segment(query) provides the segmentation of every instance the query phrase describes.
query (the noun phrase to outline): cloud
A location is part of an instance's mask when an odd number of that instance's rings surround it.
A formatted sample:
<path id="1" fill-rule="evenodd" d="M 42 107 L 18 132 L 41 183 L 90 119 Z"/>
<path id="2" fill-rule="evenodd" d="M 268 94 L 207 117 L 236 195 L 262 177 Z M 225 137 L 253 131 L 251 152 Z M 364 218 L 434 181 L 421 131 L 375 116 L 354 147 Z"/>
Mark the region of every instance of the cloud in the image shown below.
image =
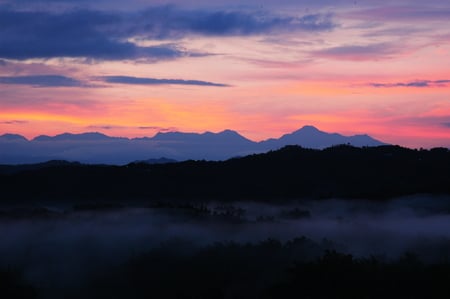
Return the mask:
<path id="1" fill-rule="evenodd" d="M 7 120 L 5 121 L 0 121 L 0 124 L 12 125 L 16 125 L 25 124 L 29 122 L 25 120 Z"/>
<path id="2" fill-rule="evenodd" d="M 87 129 L 91 129 L 98 130 L 96 129 L 104 130 L 108 130 L 117 129 L 126 128 L 122 126 L 108 125 L 91 125 L 86 127 Z"/>
<path id="3" fill-rule="evenodd" d="M 90 125 L 85 127 L 86 129 L 93 130 L 119 130 L 123 129 L 125 130 L 129 129 L 148 130 L 162 132 L 168 132 L 175 131 L 178 129 L 174 127 L 170 127 L 150 126 L 127 126 L 108 124 L 103 124 L 101 125 Z"/>
<path id="4" fill-rule="evenodd" d="M 204 81 L 193 80 L 171 79 L 165 79 L 145 78 L 125 76 L 105 76 L 97 78 L 101 80 L 108 83 L 126 84 L 135 85 L 186 85 L 205 86 L 228 87 L 229 85 Z"/>
<path id="5" fill-rule="evenodd" d="M 156 130 L 160 132 L 169 132 L 176 131 L 179 129 L 175 127 L 169 127 L 151 126 L 141 126 L 137 128 L 141 130 Z"/>
<path id="6" fill-rule="evenodd" d="M 261 12 L 221 11 L 191 10 L 182 10 L 172 6 L 152 7 L 145 11 L 136 22 L 138 26 L 133 28 L 134 33 L 139 33 L 147 37 L 160 39 L 177 37 L 192 34 L 197 34 L 209 36 L 242 36 L 256 34 L 269 33 L 275 31 L 292 31 L 296 30 L 315 31 L 331 30 L 337 26 L 333 21 L 330 14 L 310 14 L 299 17 L 285 16 L 278 16 L 273 14 Z"/>
<path id="7" fill-rule="evenodd" d="M 92 125 L 86 126 L 86 129 L 93 130 L 109 130 L 126 129 L 130 129 L 149 130 L 161 132 L 170 132 L 179 130 L 175 127 L 171 127 L 151 126 L 137 126 L 139 127 L 133 126 L 125 126 L 109 124 L 105 124 L 101 125 Z"/>
<path id="8" fill-rule="evenodd" d="M 46 59 L 56 57 L 89 58 L 103 60 L 114 60 L 144 58 L 155 59 L 171 59 L 184 56 L 189 56 L 189 53 L 172 45 L 166 45 L 142 47 L 125 40 L 126 36 L 122 36 L 120 28 L 122 20 L 120 15 L 111 14 L 95 11 L 84 10 L 67 12 L 57 14 L 44 12 L 35 12 L 0 10 L 0 39 L 2 43 L 0 54 L 1 58 L 21 60 L 36 58 L 42 58 Z"/>
<path id="9" fill-rule="evenodd" d="M 437 80 L 435 81 L 431 81 L 434 82 L 436 84 L 445 84 L 450 83 L 450 80 Z"/>
<path id="10" fill-rule="evenodd" d="M 450 114 L 447 114 L 446 111 L 440 111 L 435 114 L 429 113 L 425 114 L 427 115 L 415 116 L 403 117 L 395 118 L 394 121 L 397 125 L 399 124 L 411 127 L 421 127 L 437 129 L 442 128 L 450 128 Z"/>
<path id="11" fill-rule="evenodd" d="M 434 21 L 438 20 L 447 22 L 450 17 L 450 9 L 447 7 L 415 5 L 410 5 L 408 6 L 389 6 L 358 10 L 346 14 L 346 16 L 369 21 L 375 21 L 379 22 L 386 21 L 397 21 L 401 22 L 408 21 Z"/>
<path id="12" fill-rule="evenodd" d="M 396 48 L 389 44 L 381 43 L 382 44 L 362 45 L 350 45 L 334 47 L 316 51 L 311 52 L 312 56 L 332 59 L 345 60 L 358 61 L 362 61 L 382 59 L 390 58 L 397 52 Z"/>
<path id="13" fill-rule="evenodd" d="M 84 85 L 82 82 L 75 79 L 59 75 L 31 75 L 27 76 L 18 76 L 4 77 L 0 77 L 0 84 L 9 84 L 26 85 L 30 85 L 36 87 L 79 87 Z"/>
<path id="14" fill-rule="evenodd" d="M 247 35 L 299 30 L 312 31 L 330 30 L 336 27 L 331 18 L 331 14 L 311 14 L 299 17 L 285 16 L 279 16 L 269 13 L 255 12 L 195 10 L 178 9 L 174 6 L 156 6 L 137 12 L 105 12 L 93 10 L 70 10 L 54 12 L 23 10 L 0 9 L 0 39 L 2 43 L 0 50 L 0 58 L 22 60 L 37 58 L 46 59 L 58 57 L 85 58 L 104 60 L 144 59 L 155 60 L 172 59 L 189 56 L 198 56 L 203 54 L 185 50 L 173 43 L 156 46 L 143 46 L 130 40 L 142 39 L 163 40 L 179 38 L 189 35 L 222 36 Z"/>
<path id="15" fill-rule="evenodd" d="M 375 87 L 381 88 L 402 87 L 426 87 L 443 86 L 447 86 L 448 83 L 450 83 L 450 80 L 437 80 L 433 81 L 429 80 L 419 80 L 417 81 L 406 82 L 388 83 L 371 83 L 368 85 Z"/>

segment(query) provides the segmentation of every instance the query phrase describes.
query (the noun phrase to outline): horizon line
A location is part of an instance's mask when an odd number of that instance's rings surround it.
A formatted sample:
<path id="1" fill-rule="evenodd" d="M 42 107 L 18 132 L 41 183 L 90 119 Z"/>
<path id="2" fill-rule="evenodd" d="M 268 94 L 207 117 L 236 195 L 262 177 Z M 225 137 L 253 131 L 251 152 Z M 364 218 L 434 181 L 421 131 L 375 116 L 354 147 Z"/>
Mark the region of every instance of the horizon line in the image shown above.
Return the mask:
<path id="1" fill-rule="evenodd" d="M 145 135 L 141 137 L 133 137 L 119 136 L 109 135 L 100 130 L 94 131 L 85 131 L 78 133 L 69 132 L 67 131 L 55 134 L 55 135 L 40 134 L 35 136 L 31 138 L 28 138 L 21 134 L 16 133 L 8 132 L 3 133 L 0 137 L 7 135 L 17 135 L 24 138 L 28 141 L 32 141 L 40 137 L 49 137 L 53 138 L 59 136 L 67 134 L 73 135 L 94 134 L 100 134 L 107 137 L 112 138 L 118 138 L 131 140 L 138 139 L 149 138 L 153 138 L 159 134 L 177 133 L 188 134 L 195 134 L 200 135 L 208 133 L 219 134 L 228 131 L 234 132 L 248 140 L 255 142 L 260 142 L 270 140 L 278 137 L 271 137 L 264 139 L 260 141 L 256 141 L 247 137 L 238 131 L 231 129 L 224 129 L 219 131 L 211 131 L 207 130 L 198 132 L 193 131 L 171 130 L 163 130 L 157 131 L 153 136 Z M 313 128 L 320 132 L 331 134 L 338 134 L 344 137 L 363 136 L 367 136 L 376 139 L 367 133 L 356 134 L 352 135 L 345 135 L 338 132 L 334 132 L 324 131 L 313 125 L 308 124 L 300 127 L 300 128 L 293 131 L 282 134 L 279 138 L 283 137 L 284 135 L 291 134 L 297 131 L 307 128 Z M 386 142 L 380 141 L 384 143 Z"/>

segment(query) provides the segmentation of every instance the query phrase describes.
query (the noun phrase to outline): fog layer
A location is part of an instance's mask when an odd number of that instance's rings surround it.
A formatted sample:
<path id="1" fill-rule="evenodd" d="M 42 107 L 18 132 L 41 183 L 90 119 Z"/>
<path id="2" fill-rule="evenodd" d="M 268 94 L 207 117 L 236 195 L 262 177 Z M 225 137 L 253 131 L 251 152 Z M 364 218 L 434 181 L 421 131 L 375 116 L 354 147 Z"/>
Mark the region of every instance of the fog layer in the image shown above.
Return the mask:
<path id="1" fill-rule="evenodd" d="M 23 207 L 10 205 L 1 207 L 0 230 L 0 267 L 10 266 L 23 270 L 26 280 L 58 294 L 58 289 L 74 288 L 97 275 L 96 269 L 106 269 L 125 262 L 132 257 L 171 242 L 177 243 L 174 250 L 181 252 L 190 251 L 219 242 L 257 243 L 271 238 L 284 242 L 303 236 L 315 242 L 355 256 L 380 256 L 386 258 L 396 258 L 406 252 L 413 252 L 426 262 L 449 261 L 450 250 L 450 197 L 415 196 L 397 199 L 381 203 L 373 203 L 363 200 L 335 200 L 291 202 L 274 205 L 246 202 L 230 204 L 219 203 L 197 204 L 161 203 L 157 205 L 122 205 L 112 206 L 104 205 L 80 206 L 69 204 L 57 206 L 40 205 Z M 324 252 L 309 252 L 311 258 Z"/>

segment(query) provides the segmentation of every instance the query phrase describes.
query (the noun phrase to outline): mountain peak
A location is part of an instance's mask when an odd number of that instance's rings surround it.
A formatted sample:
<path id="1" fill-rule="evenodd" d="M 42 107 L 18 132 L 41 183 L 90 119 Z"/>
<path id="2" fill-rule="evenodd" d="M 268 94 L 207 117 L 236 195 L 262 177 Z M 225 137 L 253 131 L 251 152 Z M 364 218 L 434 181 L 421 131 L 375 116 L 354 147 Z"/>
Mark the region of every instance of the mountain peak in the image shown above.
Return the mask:
<path id="1" fill-rule="evenodd" d="M 231 136 L 244 137 L 236 131 L 228 129 L 227 129 L 222 131 L 218 133 L 216 134 L 218 135 L 227 136 Z"/>
<path id="2" fill-rule="evenodd" d="M 306 125 L 301 128 L 300 129 L 288 134 L 283 135 L 286 137 L 289 136 L 311 136 L 329 134 L 327 133 L 322 131 L 311 125 Z"/>
<path id="3" fill-rule="evenodd" d="M 291 133 L 283 135 L 280 139 L 270 139 L 262 143 L 268 148 L 280 148 L 287 145 L 299 145 L 303 147 L 321 149 L 332 146 L 342 144 L 350 144 L 354 146 L 375 146 L 382 145 L 383 143 L 370 137 L 369 135 L 363 134 L 365 135 L 344 136 L 337 133 L 329 133 L 322 131 L 311 125 L 305 125 L 300 129 Z"/>
<path id="4" fill-rule="evenodd" d="M 285 136 L 288 135 L 295 135 L 299 134 L 306 135 L 312 135 L 320 133 L 324 133 L 326 132 L 321 131 L 315 127 L 310 125 L 306 125 L 296 131 L 293 132 L 289 134 L 285 134 Z"/>
<path id="5" fill-rule="evenodd" d="M 229 134 L 237 134 L 239 135 L 236 131 L 228 129 L 226 129 L 218 133 Z"/>
<path id="6" fill-rule="evenodd" d="M 297 131 L 303 131 L 316 132 L 320 132 L 320 130 L 315 127 L 311 125 L 306 125 L 304 126 L 300 129 Z"/>

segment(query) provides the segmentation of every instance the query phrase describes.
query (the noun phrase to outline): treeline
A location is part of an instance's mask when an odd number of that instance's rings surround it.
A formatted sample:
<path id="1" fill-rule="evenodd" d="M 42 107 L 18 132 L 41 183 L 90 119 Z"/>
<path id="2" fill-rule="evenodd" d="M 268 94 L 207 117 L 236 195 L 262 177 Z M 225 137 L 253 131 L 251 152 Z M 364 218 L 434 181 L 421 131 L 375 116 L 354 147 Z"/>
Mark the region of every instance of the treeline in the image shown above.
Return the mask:
<path id="1" fill-rule="evenodd" d="M 450 298 L 450 265 L 447 260 L 437 264 L 422 263 L 416 256 L 407 253 L 395 259 L 388 259 L 384 257 L 357 257 L 326 248 L 332 246 L 325 241 L 318 243 L 303 237 L 283 243 L 272 238 L 256 244 L 226 243 L 218 243 L 200 248 L 194 248 L 187 242 L 174 240 L 151 250 L 131 257 L 125 262 L 115 263 L 98 268 L 92 265 L 82 265 L 91 269 L 89 279 L 74 289 L 59 289 L 57 298 L 145 298 L 184 299 L 199 298 L 209 299 L 244 298 L 248 299 L 293 298 Z M 46 287 L 29 283 L 18 274 L 0 269 L 0 297 L 5 298 L 46 298 L 57 285 L 50 284 Z"/>
<path id="2" fill-rule="evenodd" d="M 179 251 L 180 244 L 169 244 L 135 257 L 92 283 L 90 293 L 95 298 L 217 298 L 260 298 L 264 299 L 275 298 L 414 298 L 449 298 L 450 266 L 447 261 L 439 264 L 424 264 L 414 254 L 406 253 L 400 257 L 392 260 L 374 256 L 359 258 L 330 249 L 320 252 L 328 245 L 316 243 L 306 238 L 299 238 L 284 243 L 270 239 L 257 244 L 219 243 L 191 252 L 187 250 Z"/>
<path id="3" fill-rule="evenodd" d="M 115 199 L 124 200 L 130 199 L 149 200 L 171 199 L 210 200 L 271 200 L 310 198 L 359 198 L 382 199 L 398 196 L 421 193 L 442 194 L 450 194 L 450 151 L 442 147 L 429 150 L 415 150 L 394 146 L 388 146 L 357 148 L 347 145 L 341 145 L 321 150 L 306 149 L 298 146 L 288 146 L 276 151 L 222 161 L 187 161 L 175 163 L 149 165 L 144 163 L 134 163 L 124 166 L 91 165 L 54 161 L 38 165 L 0 166 L 0 186 L 3 199 L 84 199 L 107 200 Z"/>

